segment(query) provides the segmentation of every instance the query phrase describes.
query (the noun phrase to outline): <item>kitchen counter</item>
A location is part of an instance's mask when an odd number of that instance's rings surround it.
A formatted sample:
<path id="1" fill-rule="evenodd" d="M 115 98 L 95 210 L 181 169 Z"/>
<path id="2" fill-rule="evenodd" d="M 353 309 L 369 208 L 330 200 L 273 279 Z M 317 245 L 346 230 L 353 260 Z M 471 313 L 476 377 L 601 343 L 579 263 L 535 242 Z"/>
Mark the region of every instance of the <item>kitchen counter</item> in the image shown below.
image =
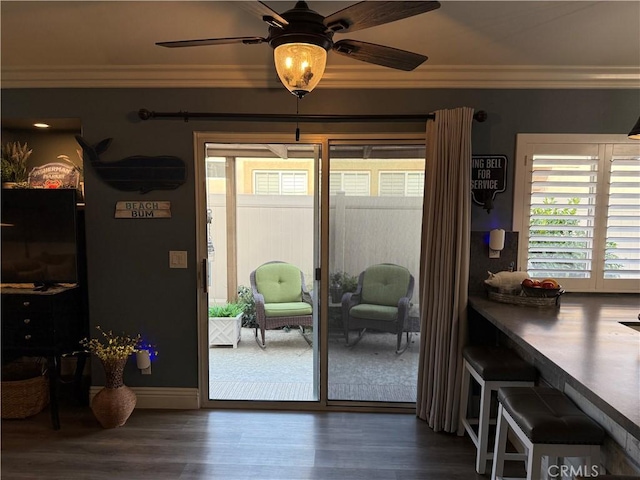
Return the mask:
<path id="1" fill-rule="evenodd" d="M 480 296 L 471 296 L 469 302 L 471 307 L 495 326 L 538 363 L 561 372 L 563 380 L 637 439 L 640 439 L 640 332 L 617 322 L 637 322 L 640 309 L 640 296 L 633 294 L 607 295 L 565 294 L 561 299 L 560 307 L 532 307 L 499 303 Z"/>

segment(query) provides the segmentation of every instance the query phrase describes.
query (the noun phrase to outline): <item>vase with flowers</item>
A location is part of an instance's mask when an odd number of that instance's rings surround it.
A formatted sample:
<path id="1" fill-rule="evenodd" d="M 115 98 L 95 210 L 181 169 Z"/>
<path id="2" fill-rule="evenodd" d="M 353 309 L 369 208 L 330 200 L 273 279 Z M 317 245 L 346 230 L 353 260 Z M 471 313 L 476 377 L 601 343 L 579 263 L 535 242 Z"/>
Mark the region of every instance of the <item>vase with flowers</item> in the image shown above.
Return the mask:
<path id="1" fill-rule="evenodd" d="M 80 343 L 87 351 L 96 355 L 103 365 L 105 373 L 105 386 L 93 398 L 91 402 L 91 408 L 99 423 L 105 428 L 114 428 L 124 425 L 135 407 L 137 399 L 136 394 L 124 384 L 123 376 L 125 366 L 129 357 L 140 350 L 141 336 L 116 335 L 111 331 L 104 331 L 97 325 L 97 330 L 101 333 L 102 338 L 83 339 Z"/>

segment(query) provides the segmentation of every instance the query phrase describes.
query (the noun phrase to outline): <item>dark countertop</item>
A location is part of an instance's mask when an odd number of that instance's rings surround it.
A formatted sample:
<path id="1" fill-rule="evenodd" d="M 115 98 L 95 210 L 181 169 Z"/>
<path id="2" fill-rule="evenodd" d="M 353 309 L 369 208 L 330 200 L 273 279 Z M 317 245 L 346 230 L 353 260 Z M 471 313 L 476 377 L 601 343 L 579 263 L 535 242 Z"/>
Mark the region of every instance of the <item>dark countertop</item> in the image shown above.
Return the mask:
<path id="1" fill-rule="evenodd" d="M 472 296 L 469 300 L 470 306 L 538 361 L 552 364 L 566 373 L 566 381 L 581 394 L 636 438 L 640 438 L 640 332 L 617 322 L 637 322 L 640 309 L 640 296 L 633 294 L 607 295 L 565 294 L 561 299 L 561 307 L 532 307 L 499 303 L 480 296 Z"/>

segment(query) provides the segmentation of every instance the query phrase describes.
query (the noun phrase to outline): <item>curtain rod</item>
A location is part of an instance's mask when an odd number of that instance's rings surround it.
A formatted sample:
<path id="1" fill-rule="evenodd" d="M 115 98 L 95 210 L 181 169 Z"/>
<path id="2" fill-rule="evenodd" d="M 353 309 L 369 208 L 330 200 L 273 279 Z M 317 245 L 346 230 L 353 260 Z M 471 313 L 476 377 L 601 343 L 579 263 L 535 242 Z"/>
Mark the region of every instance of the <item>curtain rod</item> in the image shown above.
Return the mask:
<path id="1" fill-rule="evenodd" d="M 266 120 L 288 122 L 313 122 L 317 123 L 330 122 L 371 122 L 392 121 L 415 122 L 435 119 L 435 113 L 408 115 L 332 115 L 278 114 L 253 114 L 231 113 L 189 112 L 184 111 L 174 112 L 158 112 L 145 109 L 139 109 L 138 114 L 139 118 L 143 120 L 177 118 L 181 118 L 186 122 L 192 119 L 197 120 L 259 121 Z M 488 118 L 486 111 L 480 110 L 473 114 L 474 121 L 483 122 Z"/>

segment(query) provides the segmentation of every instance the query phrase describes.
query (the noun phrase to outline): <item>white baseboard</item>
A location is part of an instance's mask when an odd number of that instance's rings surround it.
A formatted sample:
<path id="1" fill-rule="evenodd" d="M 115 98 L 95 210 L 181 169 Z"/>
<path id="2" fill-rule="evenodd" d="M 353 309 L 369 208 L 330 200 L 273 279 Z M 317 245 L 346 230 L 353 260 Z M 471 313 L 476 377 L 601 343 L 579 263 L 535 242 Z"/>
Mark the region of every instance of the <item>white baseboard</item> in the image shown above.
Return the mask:
<path id="1" fill-rule="evenodd" d="M 170 388 L 148 387 L 129 387 L 136 393 L 137 398 L 136 408 L 145 409 L 200 409 L 199 389 L 195 388 Z M 104 387 L 101 386 L 90 386 L 90 400 Z"/>

